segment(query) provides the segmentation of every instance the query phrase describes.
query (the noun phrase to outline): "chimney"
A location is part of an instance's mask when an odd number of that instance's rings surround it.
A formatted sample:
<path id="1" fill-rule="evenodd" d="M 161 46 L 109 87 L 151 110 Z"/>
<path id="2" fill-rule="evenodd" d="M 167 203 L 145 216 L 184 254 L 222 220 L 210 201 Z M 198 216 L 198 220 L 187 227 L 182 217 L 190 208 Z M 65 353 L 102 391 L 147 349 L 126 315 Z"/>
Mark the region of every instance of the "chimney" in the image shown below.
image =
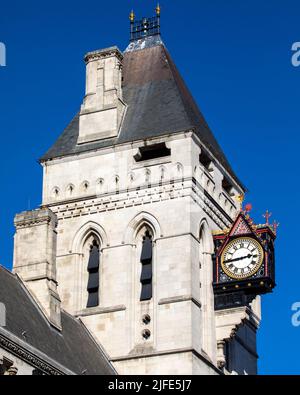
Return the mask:
<path id="1" fill-rule="evenodd" d="M 57 221 L 56 215 L 46 207 L 39 210 L 24 212 L 15 216 L 15 222 L 16 232 L 15 236 L 13 272 L 19 275 L 38 304 L 48 319 L 51 325 L 61 330 L 61 320 L 60 299 L 57 291 L 56 270 L 56 247 L 57 235 L 56 231 Z"/>
<path id="2" fill-rule="evenodd" d="M 125 111 L 125 104 L 122 97 L 122 67 L 123 55 L 116 46 L 110 48 L 89 53 L 85 56 L 86 68 L 86 93 L 80 114 L 78 144 L 82 144 L 109 138 L 117 137 Z"/>

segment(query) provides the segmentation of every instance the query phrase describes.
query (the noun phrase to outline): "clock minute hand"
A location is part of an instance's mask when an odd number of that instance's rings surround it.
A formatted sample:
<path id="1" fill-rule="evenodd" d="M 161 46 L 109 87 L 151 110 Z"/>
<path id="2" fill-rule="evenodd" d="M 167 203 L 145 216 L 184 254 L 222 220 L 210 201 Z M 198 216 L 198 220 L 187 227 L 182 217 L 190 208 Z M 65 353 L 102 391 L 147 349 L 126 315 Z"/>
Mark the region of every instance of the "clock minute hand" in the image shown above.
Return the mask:
<path id="1" fill-rule="evenodd" d="M 249 259 L 254 256 L 252 254 L 248 254 L 247 256 L 242 257 L 229 260 L 223 262 L 226 264 L 227 263 L 235 262 L 246 259 L 247 258 Z"/>

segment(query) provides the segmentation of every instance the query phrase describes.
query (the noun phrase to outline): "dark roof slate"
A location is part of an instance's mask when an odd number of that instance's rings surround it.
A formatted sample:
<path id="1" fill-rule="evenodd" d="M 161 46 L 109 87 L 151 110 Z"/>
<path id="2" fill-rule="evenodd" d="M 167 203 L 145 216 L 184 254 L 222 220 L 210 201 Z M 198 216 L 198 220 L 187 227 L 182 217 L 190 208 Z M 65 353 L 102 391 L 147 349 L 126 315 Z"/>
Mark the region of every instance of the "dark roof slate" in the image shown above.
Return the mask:
<path id="1" fill-rule="evenodd" d="M 216 158 L 237 183 L 242 186 L 230 165 L 199 109 L 178 71 L 167 50 L 159 36 L 153 36 L 131 43 L 124 54 L 123 97 L 128 107 L 118 138 L 99 141 L 89 144 L 76 145 L 79 132 L 79 117 L 78 113 L 51 149 L 41 158 L 41 162 L 68 155 L 75 154 L 128 142 L 147 139 L 193 129 L 204 145 Z"/>
<path id="2" fill-rule="evenodd" d="M 74 373 L 79 375 L 84 372 L 88 375 L 110 375 L 116 373 L 101 349 L 81 322 L 62 310 L 62 333 L 52 327 L 47 320 L 18 277 L 1 266 L 0 267 L 0 302 L 4 304 L 6 308 L 6 323 L 5 330 L 39 351 L 45 354 L 50 358 Z M 25 332 L 25 337 L 21 334 Z"/>

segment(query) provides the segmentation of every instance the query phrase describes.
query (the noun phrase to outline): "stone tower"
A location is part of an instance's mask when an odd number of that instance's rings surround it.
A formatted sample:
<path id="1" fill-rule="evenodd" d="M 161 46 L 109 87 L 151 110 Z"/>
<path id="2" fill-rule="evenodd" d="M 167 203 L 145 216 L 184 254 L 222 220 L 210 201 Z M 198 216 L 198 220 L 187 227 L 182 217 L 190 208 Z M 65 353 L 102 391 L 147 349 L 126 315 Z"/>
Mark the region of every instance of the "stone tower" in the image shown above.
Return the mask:
<path id="1" fill-rule="evenodd" d="M 61 306 L 69 313 L 80 318 L 103 346 L 118 372 L 124 374 L 219 374 L 226 363 L 225 343 L 242 323 L 249 322 L 239 330 L 246 341 L 237 343 L 237 363 L 232 362 L 232 371 L 256 373 L 255 334 L 259 321 L 259 299 L 254 308 L 215 313 L 212 280 L 213 232 L 229 227 L 241 208 L 236 197 L 244 193 L 244 187 L 236 176 L 188 90 L 160 37 L 160 9 L 155 17 L 136 22 L 131 14 L 131 42 L 123 54 L 116 46 L 86 54 L 86 93 L 80 110 L 53 146 L 41 160 L 44 172 L 42 209 L 29 213 L 24 213 L 16 218 L 17 227 L 14 270 L 22 277 L 47 313 L 52 324 L 59 328 L 59 317 L 57 313 Z M 29 257 L 28 242 L 30 238 L 39 241 L 41 256 Z"/>

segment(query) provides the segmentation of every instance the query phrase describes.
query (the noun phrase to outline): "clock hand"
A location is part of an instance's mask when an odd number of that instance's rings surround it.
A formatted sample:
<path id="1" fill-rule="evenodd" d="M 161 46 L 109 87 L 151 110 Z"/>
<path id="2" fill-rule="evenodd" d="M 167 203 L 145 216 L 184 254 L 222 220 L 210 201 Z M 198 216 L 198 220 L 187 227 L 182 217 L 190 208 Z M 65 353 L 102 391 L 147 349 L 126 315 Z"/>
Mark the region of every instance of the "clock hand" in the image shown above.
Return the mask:
<path id="1" fill-rule="evenodd" d="M 223 262 L 226 264 L 227 263 L 235 262 L 246 259 L 246 258 L 250 259 L 251 257 L 255 258 L 253 257 L 257 257 L 257 255 L 248 254 L 247 256 L 242 257 L 229 260 Z"/>

